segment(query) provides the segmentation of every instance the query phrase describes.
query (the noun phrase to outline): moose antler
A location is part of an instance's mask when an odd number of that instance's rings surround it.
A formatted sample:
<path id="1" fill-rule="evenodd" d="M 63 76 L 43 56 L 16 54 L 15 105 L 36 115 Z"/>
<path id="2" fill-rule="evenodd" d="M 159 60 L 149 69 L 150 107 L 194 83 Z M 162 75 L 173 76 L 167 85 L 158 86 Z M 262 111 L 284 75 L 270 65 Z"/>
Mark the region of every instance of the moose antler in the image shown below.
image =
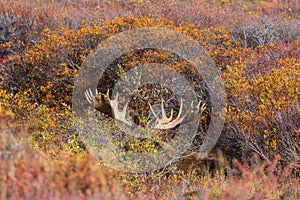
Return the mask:
<path id="1" fill-rule="evenodd" d="M 195 110 L 192 110 L 193 104 L 193 102 L 192 102 L 184 116 L 181 117 L 182 113 L 182 106 L 183 108 L 182 98 L 180 102 L 180 107 L 179 112 L 176 118 L 173 121 L 173 109 L 171 109 L 171 112 L 170 117 L 167 117 L 165 112 L 164 105 L 164 101 L 162 98 L 161 102 L 162 118 L 159 118 L 157 114 L 154 111 L 150 103 L 149 104 L 151 111 L 155 117 L 156 118 L 156 122 L 154 126 L 154 129 L 170 129 L 175 127 L 183 121 L 189 113 L 196 113 L 200 110 L 201 114 L 205 108 L 205 104 L 203 104 L 200 108 L 201 102 L 200 100 L 197 106 Z"/>
<path id="2" fill-rule="evenodd" d="M 126 124 L 130 126 L 132 126 L 132 123 L 127 121 L 125 117 L 126 116 L 126 112 L 128 105 L 128 101 L 125 105 L 122 110 L 123 111 L 119 111 L 118 106 L 118 96 L 119 94 L 117 92 L 115 99 L 110 99 L 109 94 L 109 89 L 106 94 L 98 93 L 97 89 L 96 88 L 96 93 L 94 96 L 91 90 L 89 89 L 90 90 L 86 90 L 85 95 L 89 103 L 93 105 L 95 108 L 97 110 L 111 117 L 113 117 L 117 120 Z"/>
<path id="3" fill-rule="evenodd" d="M 127 121 L 125 117 L 126 117 L 126 113 L 128 105 L 128 101 L 125 105 L 121 111 L 119 111 L 118 104 L 118 98 L 119 94 L 117 92 L 115 99 L 110 99 L 109 94 L 109 89 L 106 94 L 98 93 L 97 88 L 95 96 L 90 89 L 86 90 L 85 94 L 87 101 L 95 107 L 95 109 L 111 117 L 113 117 L 117 120 L 129 126 L 132 126 L 132 122 Z M 193 101 L 184 115 L 185 116 L 181 116 L 182 114 L 183 103 L 181 98 L 179 112 L 176 118 L 173 121 L 173 109 L 171 109 L 171 113 L 169 117 L 167 117 L 164 107 L 164 101 L 162 98 L 161 102 L 162 118 L 159 118 L 157 114 L 154 111 L 150 103 L 149 104 L 151 111 L 156 118 L 156 122 L 153 129 L 170 129 L 175 127 L 183 121 L 189 113 L 198 113 L 199 109 L 201 114 L 205 108 L 205 103 L 200 108 L 201 102 L 200 100 L 198 104 L 194 110 L 193 107 Z"/>
<path id="4" fill-rule="evenodd" d="M 98 93 L 97 88 L 96 90 L 96 94 L 94 95 L 91 90 L 91 89 L 87 90 L 86 89 L 85 95 L 88 102 L 93 105 L 95 109 L 111 117 L 114 117 L 113 114 L 112 108 L 110 103 L 108 93 L 106 94 Z"/>

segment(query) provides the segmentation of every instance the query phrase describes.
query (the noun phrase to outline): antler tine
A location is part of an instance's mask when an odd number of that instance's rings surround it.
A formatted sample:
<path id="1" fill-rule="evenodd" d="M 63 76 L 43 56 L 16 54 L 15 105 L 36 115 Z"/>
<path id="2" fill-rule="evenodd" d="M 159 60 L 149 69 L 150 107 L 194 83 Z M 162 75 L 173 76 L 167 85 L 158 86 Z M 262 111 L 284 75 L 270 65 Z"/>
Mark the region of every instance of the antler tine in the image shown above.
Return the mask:
<path id="1" fill-rule="evenodd" d="M 157 120 L 158 118 L 158 117 L 156 113 L 154 111 L 150 103 L 148 101 L 148 104 L 152 113 Z"/>
<path id="2" fill-rule="evenodd" d="M 206 104 L 204 103 L 200 108 L 201 114 L 206 108 Z M 200 102 L 201 104 L 201 101 Z"/>
<path id="3" fill-rule="evenodd" d="M 171 117 L 167 118 L 171 120 L 173 117 L 173 108 L 171 108 L 171 111 L 170 116 Z"/>
<path id="4" fill-rule="evenodd" d="M 161 105 L 162 115 L 162 119 L 163 119 L 167 118 L 165 113 L 164 106 L 164 101 L 165 100 L 161 99 Z"/>
<path id="5" fill-rule="evenodd" d="M 180 117 L 182 113 L 183 101 L 182 103 L 182 99 L 181 97 L 180 106 L 179 112 L 177 118 L 179 115 Z"/>
<path id="6" fill-rule="evenodd" d="M 165 112 L 164 105 L 164 101 L 165 100 L 161 99 L 161 103 L 162 115 L 162 119 L 161 120 L 166 123 L 168 123 L 173 117 L 173 109 L 171 109 L 171 113 L 169 118 L 167 117 Z"/>
<path id="7" fill-rule="evenodd" d="M 183 116 L 181 121 L 186 117 L 191 110 L 193 106 L 193 101 L 192 101 L 187 111 L 184 116 Z"/>
<path id="8" fill-rule="evenodd" d="M 200 99 L 197 105 L 196 109 L 197 110 L 193 112 L 198 112 L 200 109 L 200 113 L 201 113 L 205 110 L 206 106 L 205 103 L 201 106 L 202 101 Z"/>
<path id="9" fill-rule="evenodd" d="M 200 108 L 201 102 L 201 101 L 200 99 L 197 105 L 197 108 Z"/>
<path id="10" fill-rule="evenodd" d="M 109 92 L 109 91 L 108 89 L 107 95 L 111 105 L 114 115 L 115 119 L 116 119 L 130 126 L 132 126 L 132 123 L 127 121 L 125 117 L 126 117 L 126 111 L 128 106 L 128 102 L 127 101 L 121 112 L 119 111 L 118 106 L 118 99 L 119 93 L 117 93 L 115 98 L 113 100 L 109 98 L 108 94 Z"/>
<path id="11" fill-rule="evenodd" d="M 92 93 L 91 89 L 88 90 L 86 90 L 85 95 L 85 96 L 87 100 L 90 104 L 93 104 L 93 101 L 92 103 L 94 96 Z"/>

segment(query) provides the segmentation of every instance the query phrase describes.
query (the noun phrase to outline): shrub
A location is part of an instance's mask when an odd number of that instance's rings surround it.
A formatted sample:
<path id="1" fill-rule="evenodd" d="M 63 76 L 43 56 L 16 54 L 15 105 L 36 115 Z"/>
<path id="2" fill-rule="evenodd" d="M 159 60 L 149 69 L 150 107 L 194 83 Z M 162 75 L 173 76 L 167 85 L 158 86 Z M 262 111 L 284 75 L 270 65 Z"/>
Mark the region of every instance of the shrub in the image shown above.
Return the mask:
<path id="1" fill-rule="evenodd" d="M 38 43 L 40 29 L 39 31 L 39 25 L 35 23 L 34 17 L 29 15 L 31 14 L 29 10 L 17 14 L 8 10 L 0 9 L 0 30 L 1 34 L 0 41 L 0 58 L 6 58 L 11 55 L 17 55 L 21 54 L 28 49 L 33 45 Z M 43 18 L 42 16 L 39 17 Z"/>
<path id="2" fill-rule="evenodd" d="M 300 76 L 299 72 L 300 62 L 294 59 L 288 58 L 284 60 L 276 60 L 277 64 L 282 66 L 282 68 L 273 68 L 271 72 L 263 75 L 257 74 L 253 76 L 253 72 L 247 68 L 247 63 L 238 60 L 233 67 L 227 67 L 228 71 L 224 75 L 229 93 L 228 121 L 230 129 L 226 129 L 226 134 L 232 134 L 239 139 L 245 152 L 250 151 L 258 153 L 263 158 L 269 161 L 274 159 L 275 155 L 279 154 L 282 155 L 282 161 L 289 163 L 294 162 L 299 163 L 299 133 L 297 129 L 297 125 L 299 118 L 298 106 L 299 96 L 299 84 Z"/>
<path id="3" fill-rule="evenodd" d="M 170 21 L 163 19 L 137 18 L 127 18 L 123 19 L 118 19 L 104 23 L 100 26 L 93 24 L 85 23 L 77 32 L 63 28 L 61 28 L 54 32 L 46 28 L 43 33 L 43 38 L 40 45 L 35 46 L 26 52 L 24 56 L 16 56 L 7 61 L 5 71 L 5 89 L 12 93 L 21 92 L 29 89 L 33 92 L 32 101 L 36 102 L 39 104 L 43 103 L 52 106 L 60 107 L 63 103 L 70 104 L 74 78 L 83 61 L 89 52 L 94 49 L 99 42 L 121 31 L 142 27 L 146 27 L 151 26 L 168 28 L 177 30 L 189 35 L 205 47 L 209 52 L 220 68 L 224 66 L 231 56 L 238 48 L 236 44 L 232 44 L 230 40 L 229 34 L 225 31 L 212 28 L 203 30 L 196 30 L 193 26 L 177 27 Z M 151 54 L 155 54 L 150 52 L 149 55 L 143 55 L 151 59 Z M 127 64 L 123 61 L 121 64 L 126 66 L 132 64 Z M 154 55 L 155 60 L 160 55 Z M 166 59 L 170 60 L 167 55 Z"/>
<path id="4" fill-rule="evenodd" d="M 248 47 L 265 46 L 277 42 L 275 41 L 287 42 L 291 42 L 296 40 L 300 40 L 300 31 L 299 26 L 295 25 L 296 21 L 287 22 L 277 21 L 262 17 L 260 20 L 244 25 L 238 25 L 233 33 L 234 36 L 238 38 L 241 43 L 243 47 Z"/>

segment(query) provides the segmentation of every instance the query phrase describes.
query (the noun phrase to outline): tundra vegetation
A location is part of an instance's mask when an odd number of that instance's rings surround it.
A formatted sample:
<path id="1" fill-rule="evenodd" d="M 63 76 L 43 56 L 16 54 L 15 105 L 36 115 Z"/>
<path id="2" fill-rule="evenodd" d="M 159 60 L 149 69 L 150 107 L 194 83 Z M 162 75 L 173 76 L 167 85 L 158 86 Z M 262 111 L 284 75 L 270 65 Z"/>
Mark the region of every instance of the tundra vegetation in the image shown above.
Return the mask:
<path id="1" fill-rule="evenodd" d="M 0 199 L 183 199 L 300 199 L 300 131 L 299 127 L 300 115 L 299 101 L 300 91 L 300 6 L 299 0 L 214 0 L 210 1 L 198 0 L 193 1 L 181 0 L 177 1 L 147 0 L 116 0 L 112 1 L 84 0 L 63 1 L 47 0 L 2 0 L 0 4 L 0 137 Z M 161 169 L 145 173 L 125 173 L 108 167 L 89 154 L 84 143 L 76 132 L 72 115 L 71 103 L 74 81 L 83 62 L 89 53 L 95 49 L 100 42 L 120 32 L 143 27 L 159 27 L 175 30 L 189 36 L 202 45 L 212 58 L 222 76 L 226 88 L 227 102 L 226 120 L 220 139 L 206 160 L 197 159 L 196 153 L 210 121 L 210 100 L 201 77 L 193 69 L 190 63 L 171 52 L 153 49 L 136 50 L 123 55 L 112 63 L 104 78 L 100 80 L 97 89 L 104 94 L 114 85 L 116 80 L 133 67 L 153 62 L 164 64 L 181 73 L 191 82 L 205 107 L 201 107 L 201 130 L 193 142 L 192 146 L 178 159 Z M 147 116 L 151 112 L 149 106 L 162 99 L 174 99 L 171 90 L 158 86 L 144 85 L 136 91 L 128 106 L 129 110 L 136 110 L 138 115 L 133 122 L 140 125 L 147 124 Z M 136 138 L 116 139 L 114 144 L 127 151 L 138 152 L 152 152 L 157 150 L 160 141 L 166 142 L 170 139 L 166 135 L 177 134 L 169 130 L 161 134 L 162 138 L 151 138 L 147 140 Z M 168 115 L 174 107 L 174 119 L 178 116 L 181 101 L 167 101 L 164 106 Z M 91 102 L 94 94 L 90 93 L 88 98 Z M 108 131 L 110 118 L 106 118 Z"/>

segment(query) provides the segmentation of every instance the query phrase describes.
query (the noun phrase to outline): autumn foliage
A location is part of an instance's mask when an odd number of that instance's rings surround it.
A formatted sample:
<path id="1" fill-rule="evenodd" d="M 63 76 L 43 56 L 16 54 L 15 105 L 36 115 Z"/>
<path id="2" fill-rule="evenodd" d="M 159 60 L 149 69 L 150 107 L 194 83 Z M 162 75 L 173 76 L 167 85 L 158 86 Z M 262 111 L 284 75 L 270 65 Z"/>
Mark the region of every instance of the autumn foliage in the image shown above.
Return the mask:
<path id="1" fill-rule="evenodd" d="M 299 187 L 300 153 L 299 111 L 300 83 L 300 30 L 298 25 L 300 18 L 300 7 L 298 1 L 251 1 L 227 0 L 206 2 L 202 1 L 172 1 L 168 3 L 164 1 L 72 1 L 60 2 L 50 1 L 46 4 L 39 1 L 34 6 L 28 1 L 14 1 L 6 0 L 0 3 L 0 140 L 0 199 L 46 199 L 50 198 L 69 199 L 75 198 L 108 199 L 147 198 L 154 199 L 191 198 L 196 196 L 212 199 L 237 199 L 241 197 L 253 199 L 276 199 L 281 198 L 298 199 L 300 195 Z M 159 170 L 148 174 L 128 174 L 109 169 L 94 159 L 89 153 L 77 133 L 72 114 L 72 95 L 75 80 L 83 62 L 99 43 L 120 32 L 143 27 L 159 27 L 177 31 L 190 37 L 203 46 L 215 63 L 224 83 L 227 97 L 227 107 L 226 120 L 220 139 L 208 160 L 200 161 L 193 158 L 183 159 L 166 167 L 164 172 Z M 210 117 L 210 98 L 201 77 L 186 60 L 171 52 L 154 49 L 143 49 L 126 53 L 114 61 L 110 66 L 105 78 L 97 86 L 101 92 L 111 89 L 121 74 L 136 66 L 151 63 L 165 64 L 184 75 L 191 82 L 199 96 L 208 108 L 200 120 L 209 127 Z M 140 90 L 131 105 L 140 115 L 144 115 L 148 104 L 142 99 L 143 94 Z M 148 152 L 142 144 L 145 141 L 132 144 L 132 151 Z M 161 95 L 165 98 L 173 98 L 172 94 L 166 92 Z"/>

